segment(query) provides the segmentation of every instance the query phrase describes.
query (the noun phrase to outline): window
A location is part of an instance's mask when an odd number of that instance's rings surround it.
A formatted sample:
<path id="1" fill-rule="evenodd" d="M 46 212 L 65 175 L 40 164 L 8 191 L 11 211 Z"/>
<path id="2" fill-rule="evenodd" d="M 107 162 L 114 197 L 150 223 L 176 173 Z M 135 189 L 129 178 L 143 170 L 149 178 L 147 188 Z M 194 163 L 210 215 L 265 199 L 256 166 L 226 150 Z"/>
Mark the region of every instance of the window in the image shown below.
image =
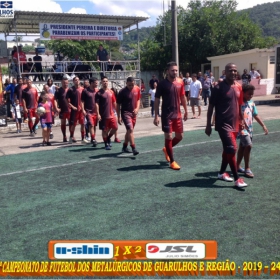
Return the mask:
<path id="1" fill-rule="evenodd" d="M 275 64 L 275 56 L 270 56 L 270 64 Z"/>

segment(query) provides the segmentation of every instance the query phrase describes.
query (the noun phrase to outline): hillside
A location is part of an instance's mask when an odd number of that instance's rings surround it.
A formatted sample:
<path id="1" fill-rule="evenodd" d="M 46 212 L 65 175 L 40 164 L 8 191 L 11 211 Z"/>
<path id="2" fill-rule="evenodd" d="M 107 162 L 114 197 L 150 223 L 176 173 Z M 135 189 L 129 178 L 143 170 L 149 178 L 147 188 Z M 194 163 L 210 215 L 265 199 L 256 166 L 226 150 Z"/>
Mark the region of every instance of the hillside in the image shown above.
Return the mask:
<path id="1" fill-rule="evenodd" d="M 268 36 L 272 36 L 280 40 L 280 0 L 279 2 L 269 3 L 258 5 L 251 8 L 240 11 L 238 12 L 243 13 L 243 12 L 248 13 L 251 20 L 259 25 L 263 31 L 263 35 L 266 37 Z M 137 44 L 137 30 L 134 30 L 125 35 L 122 43 L 122 47 L 130 49 L 128 47 L 129 44 Z M 156 27 L 144 27 L 139 29 L 139 38 L 140 42 L 148 38 L 152 38 L 152 34 L 155 28 Z"/>
<path id="2" fill-rule="evenodd" d="M 256 23 L 260 26 L 263 31 L 263 35 L 266 36 L 272 36 L 278 39 L 280 39 L 280 2 L 272 2 L 274 3 L 269 3 L 258 5 L 248 9 L 243 10 L 240 12 L 247 12 L 252 21 Z"/>

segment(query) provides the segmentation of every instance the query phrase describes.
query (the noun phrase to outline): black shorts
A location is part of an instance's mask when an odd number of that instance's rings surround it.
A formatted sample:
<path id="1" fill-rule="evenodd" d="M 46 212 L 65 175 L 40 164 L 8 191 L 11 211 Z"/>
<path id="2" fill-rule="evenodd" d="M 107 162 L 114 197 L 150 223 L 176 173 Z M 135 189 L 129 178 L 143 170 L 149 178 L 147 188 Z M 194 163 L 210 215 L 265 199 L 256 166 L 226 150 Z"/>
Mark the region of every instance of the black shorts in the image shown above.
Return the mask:
<path id="1" fill-rule="evenodd" d="M 235 154 L 237 150 L 237 144 L 236 140 L 237 138 L 238 132 L 229 131 L 223 130 L 222 130 L 218 131 L 218 132 L 223 145 L 223 149 L 226 154 Z"/>

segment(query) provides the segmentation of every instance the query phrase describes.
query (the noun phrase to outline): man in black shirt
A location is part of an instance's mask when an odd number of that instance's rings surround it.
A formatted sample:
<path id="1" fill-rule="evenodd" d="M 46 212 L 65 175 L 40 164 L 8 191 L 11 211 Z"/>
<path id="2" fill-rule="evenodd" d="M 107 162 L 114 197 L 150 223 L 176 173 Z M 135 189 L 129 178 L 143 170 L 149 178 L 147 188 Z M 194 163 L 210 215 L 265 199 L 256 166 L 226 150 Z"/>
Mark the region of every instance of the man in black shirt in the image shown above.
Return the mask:
<path id="1" fill-rule="evenodd" d="M 97 53 L 97 60 L 99 63 L 100 68 L 101 72 L 100 74 L 101 78 L 101 80 L 104 76 L 104 71 L 107 71 L 108 63 L 108 61 L 110 61 L 108 53 L 106 49 L 104 49 L 102 44 L 100 44 Z"/>
<path id="2" fill-rule="evenodd" d="M 249 84 L 251 80 L 251 75 L 247 73 L 247 69 L 244 69 L 244 73 L 243 73 L 241 78 L 242 80 L 242 84 Z"/>
<path id="3" fill-rule="evenodd" d="M 223 145 L 222 162 L 220 170 L 218 174 L 218 179 L 228 182 L 232 182 L 233 180 L 226 171 L 227 166 L 229 165 L 233 174 L 235 187 L 240 188 L 246 187 L 247 185 L 242 178 L 239 178 L 235 156 L 237 149 L 236 139 L 239 129 L 239 125 L 244 126 L 244 121 L 240 107 L 243 102 L 243 93 L 241 85 L 236 82 L 237 68 L 233 63 L 228 63 L 225 68 L 225 72 L 226 78 L 216 86 L 213 89 L 210 97 L 207 118 L 207 124 L 205 132 L 209 137 L 212 131 L 211 124 L 211 120 L 214 107 L 216 114 L 215 130 L 218 132 Z"/>
<path id="4" fill-rule="evenodd" d="M 39 56 L 37 49 L 36 51 L 36 56 L 33 57 L 33 60 L 35 64 L 35 68 L 37 73 L 42 73 L 42 58 L 43 57 Z M 38 80 L 37 79 L 38 76 L 39 80 L 39 81 L 43 81 L 43 75 L 41 74 L 36 74 L 34 77 L 34 81 Z"/>

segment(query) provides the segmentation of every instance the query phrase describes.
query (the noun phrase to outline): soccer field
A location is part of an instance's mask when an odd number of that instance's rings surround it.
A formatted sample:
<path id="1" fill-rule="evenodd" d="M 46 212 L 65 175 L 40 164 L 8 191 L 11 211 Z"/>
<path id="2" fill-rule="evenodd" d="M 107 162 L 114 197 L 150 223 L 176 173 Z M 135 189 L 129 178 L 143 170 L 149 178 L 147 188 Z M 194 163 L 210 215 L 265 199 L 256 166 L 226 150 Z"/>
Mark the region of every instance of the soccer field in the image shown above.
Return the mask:
<path id="1" fill-rule="evenodd" d="M 1 157 L 0 184 L 1 202 L 0 206 L 1 248 L 1 260 L 48 260 L 48 240 L 117 240 L 216 240 L 218 244 L 218 260 L 224 261 L 228 259 L 241 266 L 243 261 L 262 262 L 266 265 L 280 260 L 280 250 L 279 197 L 280 193 L 278 173 L 280 169 L 279 150 L 280 129 L 278 120 L 265 121 L 270 133 L 266 137 L 259 126 L 255 125 L 251 163 L 251 168 L 255 175 L 254 179 L 245 179 L 249 186 L 243 190 L 233 189 L 233 184 L 217 180 L 217 174 L 220 167 L 222 146 L 216 131 L 209 139 L 202 130 L 187 131 L 183 143 L 174 150 L 175 159 L 182 166 L 180 171 L 170 170 L 162 152 L 163 135 L 137 138 L 137 146 L 141 152 L 137 157 L 120 154 L 120 145 L 114 145 L 111 151 L 105 151 L 102 144 L 95 148 L 84 146 L 67 146 L 54 150 L 42 151 Z"/>

